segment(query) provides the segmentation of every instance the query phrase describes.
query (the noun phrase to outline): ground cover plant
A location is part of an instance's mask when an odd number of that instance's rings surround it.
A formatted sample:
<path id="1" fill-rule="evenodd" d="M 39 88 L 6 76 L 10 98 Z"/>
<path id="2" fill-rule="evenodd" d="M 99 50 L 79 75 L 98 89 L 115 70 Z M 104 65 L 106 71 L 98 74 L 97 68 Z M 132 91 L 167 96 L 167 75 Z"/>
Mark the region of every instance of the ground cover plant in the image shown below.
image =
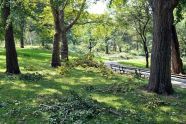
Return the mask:
<path id="1" fill-rule="evenodd" d="M 4 73 L 5 69 L 5 65 L 4 49 L 0 50 L 1 73 L 0 74 L 0 122 L 3 123 L 48 123 L 103 123 L 107 124 L 110 123 L 186 123 L 186 110 L 185 106 L 186 102 L 186 90 L 175 86 L 175 93 L 171 96 L 161 96 L 153 93 L 149 93 L 144 90 L 148 80 L 141 78 L 135 78 L 135 75 L 130 74 L 128 75 L 121 75 L 110 73 L 103 74 L 100 67 L 89 67 L 89 65 L 83 66 L 79 65 L 69 69 L 65 74 L 66 75 L 60 73 L 59 69 L 55 69 L 51 68 L 49 63 L 51 54 L 49 50 L 25 48 L 27 49 L 18 49 L 18 53 L 20 62 L 20 67 L 22 70 L 22 75 L 8 75 Z"/>
<path id="2" fill-rule="evenodd" d="M 0 0 L 0 124 L 88 124 L 182 124 L 186 124 L 186 41 L 186 0 Z M 130 67 L 121 67 L 121 65 Z"/>

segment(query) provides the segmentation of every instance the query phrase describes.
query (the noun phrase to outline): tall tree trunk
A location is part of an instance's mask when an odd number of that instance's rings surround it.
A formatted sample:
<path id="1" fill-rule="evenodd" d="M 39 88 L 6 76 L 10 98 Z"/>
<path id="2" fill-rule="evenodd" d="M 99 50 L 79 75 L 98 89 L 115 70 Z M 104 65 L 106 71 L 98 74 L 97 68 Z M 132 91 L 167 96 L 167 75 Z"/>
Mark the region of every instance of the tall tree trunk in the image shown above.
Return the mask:
<path id="1" fill-rule="evenodd" d="M 63 9 L 62 11 L 61 9 L 60 14 L 61 28 L 62 32 L 61 36 L 62 40 L 61 53 L 61 57 L 62 61 L 65 61 L 63 62 L 68 61 L 68 44 L 67 33 L 68 29 L 67 31 L 65 24 L 64 15 L 65 14 Z"/>
<path id="2" fill-rule="evenodd" d="M 68 44 L 67 33 L 66 35 L 67 32 L 66 31 L 62 31 L 62 44 L 61 57 L 62 61 L 65 61 L 63 62 L 68 61 Z"/>
<path id="3" fill-rule="evenodd" d="M 20 41 L 20 48 L 24 48 L 24 36 L 22 34 Z"/>
<path id="4" fill-rule="evenodd" d="M 105 54 L 109 54 L 109 46 L 107 41 L 105 41 Z"/>
<path id="5" fill-rule="evenodd" d="M 86 2 L 86 0 L 83 0 L 82 4 L 81 5 L 80 9 L 77 14 L 75 18 L 73 18 L 75 19 L 70 22 L 72 23 L 67 22 L 66 24 L 65 21 L 65 14 L 64 10 L 66 6 L 66 3 L 65 2 L 61 4 L 63 4 L 62 10 L 61 8 L 60 13 L 60 19 L 61 25 L 62 35 L 61 33 L 62 42 L 61 53 L 61 57 L 62 61 L 66 62 L 67 60 L 68 62 L 68 55 L 69 57 L 68 52 L 69 52 L 68 49 L 68 43 L 67 34 L 70 29 L 74 26 L 80 17 L 84 9 Z"/>
<path id="6" fill-rule="evenodd" d="M 24 17 L 22 17 L 21 22 L 21 26 L 20 24 L 21 28 L 20 26 L 21 30 L 21 34 L 19 35 L 21 35 L 20 38 L 20 48 L 24 48 L 24 35 L 25 25 L 25 21 L 26 21 Z"/>
<path id="7" fill-rule="evenodd" d="M 172 25 L 172 38 L 171 42 L 172 40 L 171 44 L 172 48 L 171 56 L 172 68 L 172 72 L 175 74 L 185 73 L 183 71 L 183 64 L 182 60 L 180 56 L 180 50 L 177 34 L 175 25 Z"/>
<path id="8" fill-rule="evenodd" d="M 6 56 L 6 71 L 7 73 L 16 74 L 20 74 L 20 71 L 18 63 L 17 54 L 15 46 L 15 44 L 13 30 L 12 22 L 10 21 L 8 21 L 10 14 L 10 5 L 9 0 L 4 0 L 2 11 L 3 15 L 3 19 L 5 31 L 5 40 Z"/>
<path id="9" fill-rule="evenodd" d="M 139 43 L 137 41 L 136 48 L 137 52 L 139 49 Z"/>
<path id="10" fill-rule="evenodd" d="M 24 28 L 25 27 L 21 26 L 21 30 L 20 43 L 20 48 L 24 48 Z"/>
<path id="11" fill-rule="evenodd" d="M 122 50 L 122 47 L 119 47 L 119 51 L 121 54 Z"/>
<path id="12" fill-rule="evenodd" d="M 56 67 L 61 66 L 60 57 L 60 49 L 61 33 L 61 27 L 60 23 L 59 12 L 58 7 L 57 9 L 54 5 L 53 7 L 53 0 L 50 1 L 50 2 L 53 15 L 54 19 L 54 25 L 55 31 L 53 45 L 52 60 L 51 65 L 52 67 Z"/>
<path id="13" fill-rule="evenodd" d="M 45 47 L 45 41 L 42 41 L 41 43 L 42 47 Z"/>
<path id="14" fill-rule="evenodd" d="M 114 40 L 113 47 L 113 51 L 116 52 L 117 50 L 117 46 L 115 41 Z"/>
<path id="15" fill-rule="evenodd" d="M 151 3 L 153 11 L 153 42 L 152 49 L 151 62 L 150 77 L 148 87 L 147 86 L 148 91 L 155 92 L 159 94 L 169 94 L 173 93 L 173 90 L 171 82 L 171 36 L 170 36 L 172 33 L 172 18 L 173 18 L 171 14 L 172 13 L 176 3 L 176 1 L 172 0 L 166 1 L 168 0 L 152 0 Z"/>
<path id="16" fill-rule="evenodd" d="M 144 49 L 146 61 L 146 68 L 149 68 L 149 54 L 148 49 L 145 41 L 144 43 L 143 46 L 144 44 Z"/>

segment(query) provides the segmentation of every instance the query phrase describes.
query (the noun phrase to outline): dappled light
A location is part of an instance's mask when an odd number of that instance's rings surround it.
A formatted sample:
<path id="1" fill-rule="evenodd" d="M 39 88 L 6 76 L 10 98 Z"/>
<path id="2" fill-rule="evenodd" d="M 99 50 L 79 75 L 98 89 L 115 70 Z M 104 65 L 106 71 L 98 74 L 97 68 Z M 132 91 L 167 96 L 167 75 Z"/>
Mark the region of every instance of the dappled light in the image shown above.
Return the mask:
<path id="1" fill-rule="evenodd" d="M 174 0 L 169 1 L 165 0 L 152 0 L 139 0 L 65 0 L 2 0 L 0 8 L 0 68 L 0 124 L 139 124 L 174 124 L 178 123 L 182 124 L 186 124 L 186 27 L 186 9 L 186 2 L 183 0 L 178 1 Z"/>

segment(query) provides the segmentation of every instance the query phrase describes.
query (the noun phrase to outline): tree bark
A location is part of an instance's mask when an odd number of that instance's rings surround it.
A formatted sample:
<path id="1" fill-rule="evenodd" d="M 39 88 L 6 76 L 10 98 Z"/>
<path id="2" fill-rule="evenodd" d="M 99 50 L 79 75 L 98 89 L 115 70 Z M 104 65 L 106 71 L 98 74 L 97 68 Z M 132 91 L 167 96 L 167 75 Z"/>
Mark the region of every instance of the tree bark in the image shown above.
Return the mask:
<path id="1" fill-rule="evenodd" d="M 61 36 L 62 40 L 61 49 L 61 57 L 62 61 L 65 61 L 63 62 L 68 61 L 68 46 L 67 31 L 68 31 L 65 25 L 64 10 L 61 10 L 60 13 L 61 28 L 62 31 L 60 32 L 62 33 Z"/>
<path id="2" fill-rule="evenodd" d="M 42 41 L 41 44 L 42 47 L 45 47 L 45 41 Z"/>
<path id="3" fill-rule="evenodd" d="M 136 48 L 137 52 L 139 49 L 139 43 L 137 41 Z"/>
<path id="4" fill-rule="evenodd" d="M 174 24 L 172 26 L 172 33 L 171 48 L 172 48 L 171 55 L 172 70 L 172 71 L 175 75 L 176 74 L 184 73 L 183 68 L 183 64 L 182 60 L 180 56 L 180 48 L 177 35 L 176 28 Z"/>
<path id="5" fill-rule="evenodd" d="M 21 31 L 20 42 L 20 48 L 24 48 L 24 27 L 21 27 Z"/>
<path id="6" fill-rule="evenodd" d="M 68 45 L 67 32 L 66 31 L 62 31 L 62 44 L 61 57 L 62 61 L 65 61 L 63 62 L 68 61 Z"/>
<path id="7" fill-rule="evenodd" d="M 173 90 L 171 82 L 171 36 L 170 36 L 172 33 L 172 23 L 173 25 L 172 19 L 171 12 L 172 14 L 174 8 L 176 5 L 175 0 L 168 0 L 170 1 L 164 0 L 152 0 L 151 3 L 153 11 L 153 41 L 152 50 L 151 61 L 150 76 L 149 83 L 147 89 L 148 91 L 153 92 L 160 94 L 164 94 L 168 95 L 173 93 Z"/>
<path id="8" fill-rule="evenodd" d="M 109 54 L 109 48 L 108 44 L 106 44 L 105 49 L 105 54 Z"/>
<path id="9" fill-rule="evenodd" d="M 24 36 L 21 36 L 20 43 L 20 48 L 24 48 Z"/>
<path id="10" fill-rule="evenodd" d="M 6 71 L 7 73 L 16 74 L 20 74 L 20 71 L 18 63 L 17 54 L 15 46 L 14 36 L 13 32 L 13 28 L 11 20 L 9 22 L 10 10 L 10 5 L 9 0 L 4 0 L 3 3 L 2 11 L 3 15 L 3 19 L 5 31 L 5 40 L 6 56 Z"/>
<path id="11" fill-rule="evenodd" d="M 122 50 L 122 47 L 119 47 L 119 51 L 121 54 Z"/>
<path id="12" fill-rule="evenodd" d="M 144 46 L 144 49 L 146 61 L 146 68 L 149 68 L 149 54 L 148 49 L 146 43 L 146 41 L 143 46 Z"/>
<path id="13" fill-rule="evenodd" d="M 20 29 L 21 27 L 21 32 L 20 36 L 21 34 L 20 39 L 20 48 L 24 48 L 24 35 L 25 25 L 25 21 L 26 21 L 24 17 L 22 17 L 20 27 L 21 25 Z"/>
<path id="14" fill-rule="evenodd" d="M 116 52 L 117 50 L 117 46 L 115 41 L 114 40 L 113 47 L 113 51 Z"/>
<path id="15" fill-rule="evenodd" d="M 56 67 L 61 66 L 60 57 L 60 49 L 61 33 L 61 28 L 59 14 L 59 9 L 54 6 L 53 4 L 53 0 L 50 0 L 50 1 L 52 12 L 54 19 L 54 25 L 55 31 L 53 45 L 52 59 L 51 66 L 55 68 Z"/>
<path id="16" fill-rule="evenodd" d="M 62 33 L 61 36 L 62 40 L 61 53 L 61 57 L 62 61 L 66 62 L 67 61 L 69 60 L 68 55 L 69 57 L 68 53 L 69 55 L 68 51 L 69 53 L 68 48 L 68 43 L 67 34 L 70 29 L 74 26 L 80 17 L 84 9 L 86 2 L 86 0 L 83 0 L 82 5 L 81 3 L 81 7 L 79 11 L 73 21 L 70 22 L 72 23 L 67 22 L 69 23 L 65 23 L 65 14 L 64 10 L 66 6 L 66 5 L 65 3 L 63 7 L 60 11 L 60 15 L 61 29 Z"/>

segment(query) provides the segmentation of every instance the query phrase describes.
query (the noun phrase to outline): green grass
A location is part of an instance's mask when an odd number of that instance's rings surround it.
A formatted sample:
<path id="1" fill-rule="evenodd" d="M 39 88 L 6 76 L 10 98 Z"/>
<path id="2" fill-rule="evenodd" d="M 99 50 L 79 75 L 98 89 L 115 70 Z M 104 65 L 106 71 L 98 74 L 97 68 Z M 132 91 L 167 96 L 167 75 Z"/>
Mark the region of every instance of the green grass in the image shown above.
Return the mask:
<path id="1" fill-rule="evenodd" d="M 5 69 L 5 62 L 4 51 L 0 48 L 0 123 L 8 123 L 12 124 L 16 123 L 39 124 L 49 123 L 54 116 L 51 117 L 51 115 L 60 113 L 58 109 L 54 112 L 41 110 L 41 105 L 54 105 L 63 104 L 60 106 L 70 105 L 66 107 L 69 108 L 71 104 L 75 104 L 77 108 L 70 108 L 72 113 L 67 116 L 69 123 L 78 122 L 94 124 L 97 123 L 103 124 L 150 123 L 168 123 L 172 124 L 177 123 L 186 123 L 186 89 L 182 89 L 174 86 L 176 93 L 172 96 L 161 96 L 147 92 L 143 90 L 147 82 L 146 80 L 136 78 L 132 75 L 112 75 L 108 77 L 103 76 L 99 69 L 100 68 L 87 68 L 77 67 L 71 70 L 64 76 L 60 75 L 57 69 L 50 68 L 50 62 L 51 56 L 50 51 L 39 49 L 28 49 L 18 49 L 19 61 L 22 73 L 22 75 L 8 75 L 4 73 Z M 83 104 L 86 100 L 90 106 L 99 106 L 99 109 L 92 109 L 96 107 L 91 107 L 91 109 L 79 108 L 80 106 L 74 103 L 79 102 Z M 73 95 L 74 94 L 78 95 L 74 100 Z M 77 57 L 74 53 L 71 58 Z M 113 111 L 101 111 L 109 109 Z M 83 116 L 78 117 L 78 113 Z M 72 116 L 74 120 L 70 120 Z M 68 100 L 62 100 L 68 98 Z M 62 114 L 65 112 L 62 110 Z M 97 114 L 94 114 L 95 110 Z M 64 119 L 64 116 L 60 117 Z M 28 79 L 27 75 L 30 76 Z"/>
<path id="2" fill-rule="evenodd" d="M 122 64 L 126 66 L 129 66 L 141 68 L 145 68 L 146 64 L 145 62 L 145 58 L 140 58 L 138 59 L 133 59 L 123 60 L 118 63 Z M 183 60 L 183 67 L 186 72 L 186 61 L 184 58 Z"/>
<path id="3" fill-rule="evenodd" d="M 127 60 L 124 60 L 121 62 L 118 63 L 128 66 L 136 67 L 141 68 L 145 68 L 145 60 L 143 59 L 131 59 Z"/>

